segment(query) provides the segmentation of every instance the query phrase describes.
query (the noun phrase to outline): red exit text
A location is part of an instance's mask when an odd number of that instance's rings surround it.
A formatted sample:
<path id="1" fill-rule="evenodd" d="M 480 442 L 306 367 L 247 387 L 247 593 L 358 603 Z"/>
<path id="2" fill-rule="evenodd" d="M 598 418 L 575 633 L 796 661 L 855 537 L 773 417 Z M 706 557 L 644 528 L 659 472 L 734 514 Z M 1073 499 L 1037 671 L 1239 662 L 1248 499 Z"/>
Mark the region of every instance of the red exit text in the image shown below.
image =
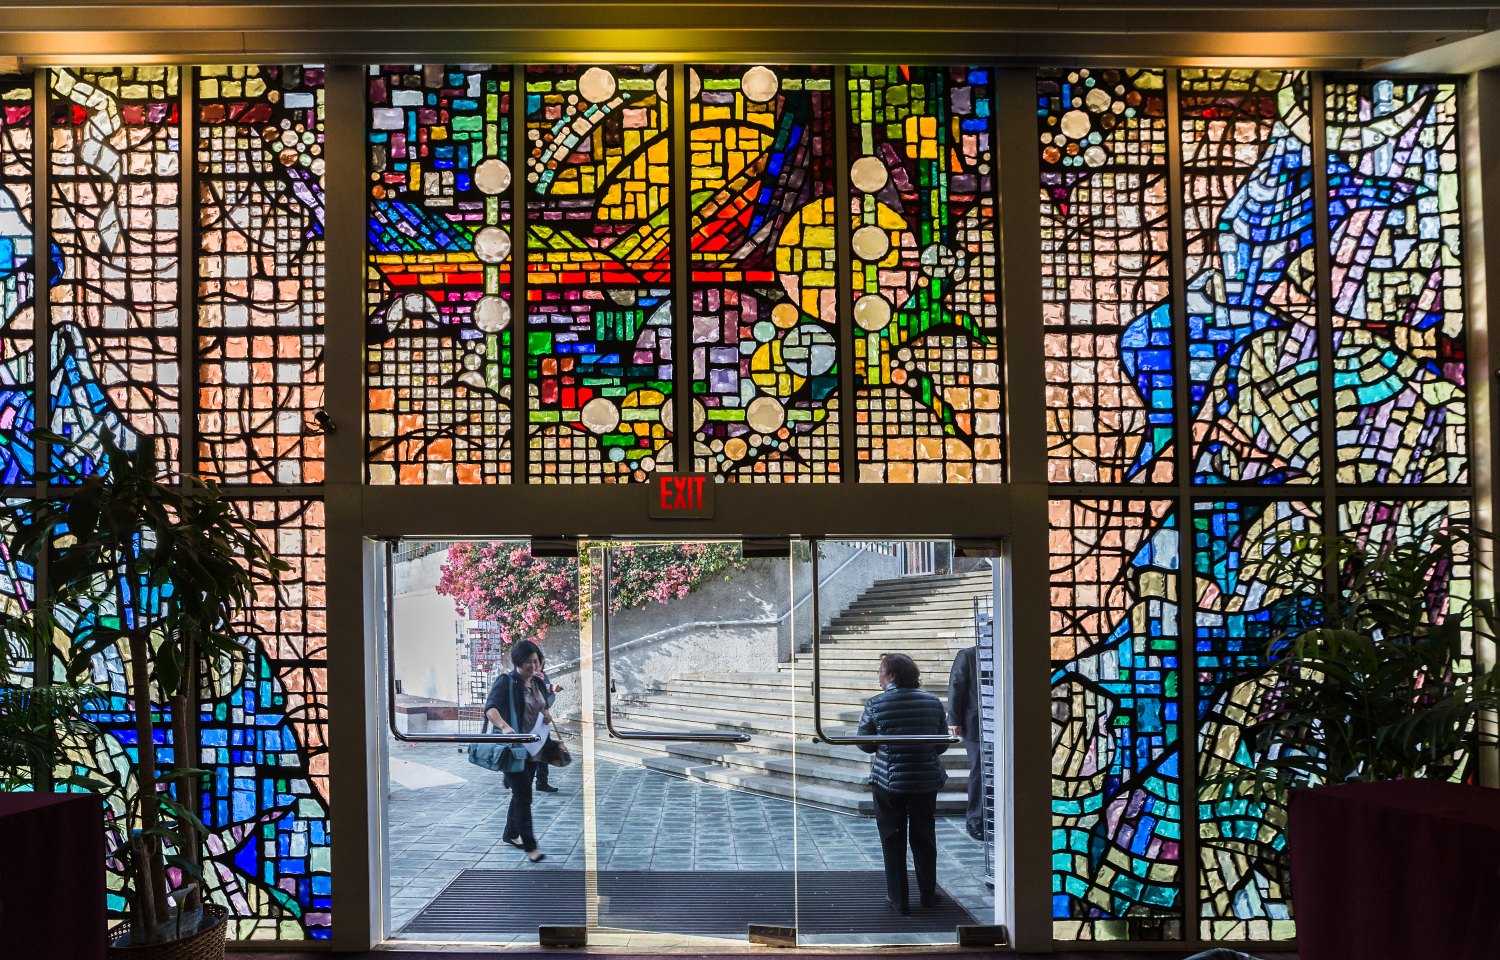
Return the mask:
<path id="1" fill-rule="evenodd" d="M 648 516 L 655 518 L 711 518 L 713 514 L 713 501 L 714 483 L 707 474 L 688 474 L 666 473 L 653 476 Z"/>

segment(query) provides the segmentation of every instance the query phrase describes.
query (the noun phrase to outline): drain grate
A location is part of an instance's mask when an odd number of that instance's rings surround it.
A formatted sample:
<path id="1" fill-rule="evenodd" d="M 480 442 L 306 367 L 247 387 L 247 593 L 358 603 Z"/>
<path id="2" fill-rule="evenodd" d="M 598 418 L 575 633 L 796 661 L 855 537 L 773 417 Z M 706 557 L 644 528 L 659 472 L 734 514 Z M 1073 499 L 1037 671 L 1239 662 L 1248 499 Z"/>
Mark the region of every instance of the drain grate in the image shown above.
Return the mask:
<path id="1" fill-rule="evenodd" d="M 886 903 L 884 874 L 879 871 L 817 871 L 799 875 L 802 910 L 794 917 L 793 875 L 778 871 L 601 871 L 598 875 L 599 925 L 652 932 L 744 937 L 749 924 L 797 925 L 802 935 L 953 932 L 958 925 L 977 923 L 972 915 L 945 893 L 939 906 L 924 909 L 914 903 L 910 917 L 897 916 Z M 538 925 L 580 925 L 586 922 L 584 873 L 578 870 L 464 870 L 401 930 L 402 935 L 423 934 L 509 935 L 534 933 Z M 910 890 L 915 894 L 915 878 L 909 877 Z"/>

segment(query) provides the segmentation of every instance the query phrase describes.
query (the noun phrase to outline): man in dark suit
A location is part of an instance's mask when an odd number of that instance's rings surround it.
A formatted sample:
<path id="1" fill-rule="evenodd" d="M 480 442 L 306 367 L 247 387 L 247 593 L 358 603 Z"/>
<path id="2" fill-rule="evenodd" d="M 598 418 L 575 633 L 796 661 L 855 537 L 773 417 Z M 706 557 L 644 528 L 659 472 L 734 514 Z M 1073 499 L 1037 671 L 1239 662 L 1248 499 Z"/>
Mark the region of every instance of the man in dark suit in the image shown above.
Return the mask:
<path id="1" fill-rule="evenodd" d="M 984 799 L 982 731 L 978 677 L 977 646 L 969 646 L 956 656 L 951 669 L 947 709 L 950 733 L 962 739 L 969 761 L 966 830 L 973 839 L 984 841 Z"/>

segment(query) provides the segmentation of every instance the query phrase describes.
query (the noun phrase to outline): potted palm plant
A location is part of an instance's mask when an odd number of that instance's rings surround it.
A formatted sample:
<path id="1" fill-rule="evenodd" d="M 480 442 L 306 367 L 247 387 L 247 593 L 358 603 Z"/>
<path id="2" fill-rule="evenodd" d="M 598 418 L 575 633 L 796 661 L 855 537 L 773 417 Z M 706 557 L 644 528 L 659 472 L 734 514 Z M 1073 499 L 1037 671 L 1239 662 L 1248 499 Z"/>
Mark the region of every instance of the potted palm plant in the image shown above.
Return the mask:
<path id="1" fill-rule="evenodd" d="M 1496 736 L 1480 718 L 1500 707 L 1500 673 L 1484 673 L 1475 660 L 1475 644 L 1494 641 L 1494 601 L 1450 590 L 1460 570 L 1477 561 L 1479 545 L 1490 537 L 1459 520 L 1446 518 L 1414 529 L 1408 536 L 1383 541 L 1344 533 L 1300 534 L 1285 538 L 1272 565 L 1271 582 L 1288 586 L 1274 608 L 1273 629 L 1266 648 L 1268 691 L 1248 735 L 1257 766 L 1236 776 L 1273 793 L 1295 787 L 1414 778 L 1461 780 L 1477 746 L 1496 746 Z"/>
<path id="2" fill-rule="evenodd" d="M 1307 958 L 1362 956 L 1474 956 L 1463 943 L 1474 917 L 1493 916 L 1493 908 L 1453 862 L 1416 864 L 1463 846 L 1449 843 L 1455 833 L 1473 836 L 1464 819 L 1500 809 L 1500 792 L 1470 785 L 1477 752 L 1497 744 L 1490 718 L 1500 706 L 1500 674 L 1484 672 L 1476 651 L 1495 638 L 1493 601 L 1471 595 L 1469 571 L 1477 566 L 1487 535 L 1454 518 L 1444 516 L 1386 538 L 1346 533 L 1298 535 L 1281 540 L 1265 581 L 1283 591 L 1275 603 L 1263 674 L 1252 679 L 1259 691 L 1244 738 L 1250 755 L 1239 772 L 1205 777 L 1222 799 L 1253 798 L 1286 818 L 1287 830 L 1273 868 L 1289 881 L 1300 949 Z M 1493 874 L 1489 861 L 1476 869 Z"/>
<path id="3" fill-rule="evenodd" d="M 255 588 L 288 568 L 257 539 L 254 525 L 211 482 L 188 476 L 171 483 L 160 478 L 155 445 L 149 437 L 127 452 L 106 433 L 101 435 L 102 452 L 88 452 L 62 436 L 38 429 L 32 436 L 74 454 L 58 460 L 93 467 L 59 479 L 64 493 L 9 502 L 0 507 L 0 522 L 9 532 L 9 555 L 46 568 L 36 607 L 72 634 L 65 655 L 70 674 L 82 674 L 98 657 L 117 656 L 126 665 L 125 710 L 134 715 L 136 749 L 131 752 L 129 815 L 115 825 L 114 854 L 125 872 L 128 925 L 111 948 L 123 957 L 222 957 L 226 910 L 202 901 L 202 825 L 198 815 L 202 773 L 193 767 L 202 691 L 244 657 L 251 631 L 241 614 L 251 602 Z M 170 757 L 159 761 L 157 744 L 171 743 Z"/>

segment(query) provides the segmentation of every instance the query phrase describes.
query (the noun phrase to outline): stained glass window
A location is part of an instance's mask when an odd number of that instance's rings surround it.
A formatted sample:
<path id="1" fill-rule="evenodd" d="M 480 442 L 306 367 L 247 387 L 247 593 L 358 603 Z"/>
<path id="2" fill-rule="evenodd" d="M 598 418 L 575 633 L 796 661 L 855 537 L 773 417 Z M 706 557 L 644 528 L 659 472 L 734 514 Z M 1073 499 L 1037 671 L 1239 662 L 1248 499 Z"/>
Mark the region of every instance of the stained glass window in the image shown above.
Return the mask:
<path id="1" fill-rule="evenodd" d="M 1044 70 L 1038 81 L 1038 123 L 1041 155 L 1042 289 L 1046 363 L 1049 479 L 1055 482 L 1144 482 L 1173 480 L 1176 456 L 1172 453 L 1174 385 L 1169 304 L 1165 76 L 1161 70 Z"/>
<path id="2" fill-rule="evenodd" d="M 1290 535 L 1319 531 L 1317 507 L 1294 501 L 1207 501 L 1194 505 L 1193 532 L 1196 608 L 1195 674 L 1197 717 L 1198 771 L 1200 782 L 1253 768 L 1258 757 L 1246 738 L 1247 728 L 1256 722 L 1270 687 L 1265 677 L 1266 645 L 1280 625 L 1272 619 L 1276 602 L 1285 594 L 1284 571 L 1272 562 Z M 1293 935 L 1285 873 L 1285 807 L 1264 800 L 1243 784 L 1206 784 L 1198 791 L 1200 914 L 1200 935 L 1211 939 L 1249 940 L 1282 939 Z"/>
<path id="3" fill-rule="evenodd" d="M 1315 246 L 1310 94 L 1305 73 L 1243 69 L 1190 69 L 1180 73 L 1180 124 L 1184 201 L 1188 381 L 1194 418 L 1193 477 L 1201 483 L 1288 483 L 1314 480 L 1319 472 L 1318 375 L 1314 273 L 1306 268 Z"/>
<path id="4" fill-rule="evenodd" d="M 369 67 L 369 283 L 370 337 L 367 360 L 369 480 L 374 483 L 493 483 L 510 479 L 512 325 L 511 70 L 507 67 L 406 65 Z"/>
<path id="5" fill-rule="evenodd" d="M 293 66 L 200 67 L 197 74 L 196 145 L 199 239 L 197 269 L 197 392 L 198 470 L 223 482 L 293 484 L 318 483 L 323 480 L 323 439 L 311 419 L 323 403 L 322 294 L 324 267 L 322 68 Z"/>
<path id="6" fill-rule="evenodd" d="M 34 426 L 34 291 L 35 277 L 32 198 L 33 186 L 33 90 L 30 76 L 0 78 L 0 485 L 26 484 L 34 479 L 34 453 L 29 432 Z"/>
<path id="7" fill-rule="evenodd" d="M 230 904 L 233 918 L 232 939 L 328 939 L 330 928 L 330 863 L 325 529 L 324 506 L 319 500 L 247 499 L 239 503 L 259 529 L 259 535 L 271 552 L 292 566 L 273 584 L 259 587 L 248 617 L 262 638 L 237 683 L 205 708 L 201 724 L 201 765 L 210 770 L 212 790 L 204 796 L 204 819 L 211 829 L 209 849 L 218 855 L 214 867 L 220 898 Z"/>
<path id="8" fill-rule="evenodd" d="M 526 335 L 530 479 L 548 483 L 642 481 L 654 469 L 671 466 L 673 350 L 671 294 L 669 68 L 638 66 L 533 66 L 526 69 L 527 284 Z"/>
<path id="9" fill-rule="evenodd" d="M 1053 913 L 1055 934 L 1062 939 L 1173 939 L 1183 935 L 1179 883 L 1182 821 L 1179 797 L 1180 725 L 1176 701 L 1182 677 L 1179 653 L 1177 578 L 1179 549 L 1175 510 L 1168 500 L 1053 500 L 1050 505 L 1053 758 Z"/>
<path id="10" fill-rule="evenodd" d="M 1452 83 L 1384 79 L 1328 84 L 1326 129 L 1333 274 L 1334 351 L 1339 481 L 1345 483 L 1455 483 L 1467 481 L 1464 307 L 1457 87 Z"/>
<path id="11" fill-rule="evenodd" d="M 832 71 L 829 67 L 699 66 L 689 72 L 689 195 L 691 199 L 692 343 L 696 469 L 714 472 L 726 479 L 773 480 L 837 480 L 839 447 L 836 266 Z"/>
<path id="12" fill-rule="evenodd" d="M 993 71 L 984 67 L 857 66 L 849 68 L 848 84 L 851 194 L 855 408 L 859 480 L 870 482 L 997 482 L 1001 480 L 1002 408 L 996 229 Z"/>
<path id="13" fill-rule="evenodd" d="M 195 426 L 199 440 L 194 466 L 232 486 L 316 484 L 322 480 L 322 443 L 306 422 L 322 405 L 322 70 L 297 66 L 234 66 L 183 71 L 165 67 L 54 70 L 47 72 L 52 292 L 50 315 L 52 424 L 80 445 L 53 450 L 54 466 L 93 475 L 101 468 L 100 437 L 107 432 L 129 450 L 151 435 L 168 470 L 175 468 L 181 408 L 181 249 L 196 240 Z M 241 497 L 240 504 L 257 522 L 269 548 L 293 567 L 278 583 L 261 587 L 247 616 L 260 634 L 204 702 L 196 760 L 210 774 L 200 813 L 208 827 L 206 892 L 230 909 L 232 939 L 327 938 L 330 920 L 323 506 L 320 500 Z M 0 84 L 0 244 L 7 372 L 18 381 L 33 323 L 26 302 L 34 273 L 28 228 L 30 143 L 22 112 L 31 94 L 21 83 Z M 128 763 L 138 744 L 126 697 L 126 654 L 118 648 L 94 658 L 91 678 L 106 694 L 94 718 L 102 733 L 97 749 L 74 760 L 109 784 L 101 791 L 111 823 L 128 830 Z M 195 181 L 191 223 L 182 221 L 181 84 L 192 77 Z M 0 603 L 20 603 L 35 574 L 8 560 L 0 577 Z M 11 384 L 14 414 L 6 423 L 30 425 L 31 401 L 20 382 Z M 109 904 L 118 913 L 125 877 L 111 859 Z M 175 748 L 163 723 L 156 749 L 165 760 Z M 7 445 L 11 465 L 22 464 L 20 446 Z"/>
<path id="14" fill-rule="evenodd" d="M 51 397 L 53 430 L 85 440 L 103 430 L 112 430 L 122 442 L 134 442 L 133 436 L 154 435 L 166 469 L 177 463 L 182 370 L 179 362 L 181 222 L 179 210 L 181 170 L 179 68 L 143 66 L 98 69 L 66 68 L 49 71 L 51 226 L 55 275 L 51 307 Z"/>

